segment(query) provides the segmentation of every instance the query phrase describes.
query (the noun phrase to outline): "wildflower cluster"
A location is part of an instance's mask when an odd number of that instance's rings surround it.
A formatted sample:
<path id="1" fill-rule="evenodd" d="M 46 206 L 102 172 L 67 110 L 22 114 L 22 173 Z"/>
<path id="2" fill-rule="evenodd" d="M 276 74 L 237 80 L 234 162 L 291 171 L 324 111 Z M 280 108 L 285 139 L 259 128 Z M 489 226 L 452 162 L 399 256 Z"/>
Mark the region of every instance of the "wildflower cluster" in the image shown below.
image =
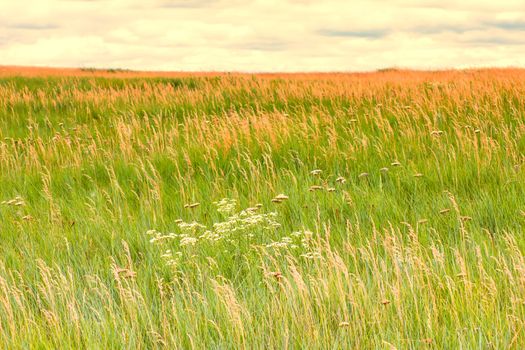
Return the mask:
<path id="1" fill-rule="evenodd" d="M 312 259 L 321 258 L 321 255 L 317 251 L 313 239 L 313 233 L 308 230 L 303 230 L 301 231 L 296 231 L 287 236 L 282 237 L 280 241 L 275 241 L 270 243 L 266 245 L 267 248 L 280 249 L 289 249 L 293 251 L 297 251 L 302 253 L 300 256 L 307 259 Z"/>
<path id="2" fill-rule="evenodd" d="M 236 200 L 232 199 L 224 198 L 223 199 L 219 201 L 214 203 L 217 207 L 217 211 L 223 214 L 227 215 L 231 214 L 235 211 L 236 207 Z"/>
<path id="3" fill-rule="evenodd" d="M 155 230 L 150 230 L 146 233 L 151 236 L 150 242 L 162 246 L 168 245 L 170 249 L 166 249 L 162 256 L 171 265 L 176 265 L 181 258 L 186 248 L 195 247 L 223 242 L 237 247 L 241 241 L 250 241 L 254 239 L 257 232 L 274 230 L 282 226 L 277 221 L 277 212 L 263 213 L 258 212 L 262 205 L 259 204 L 236 213 L 237 204 L 234 199 L 226 198 L 214 203 L 217 207 L 217 211 L 226 217 L 223 221 L 216 222 L 210 227 L 197 222 L 185 222 L 181 220 L 176 221 L 179 233 L 162 233 Z M 175 247 L 181 250 L 174 253 L 171 248 Z M 307 244 L 303 237 L 304 243 L 295 240 L 297 244 Z"/>

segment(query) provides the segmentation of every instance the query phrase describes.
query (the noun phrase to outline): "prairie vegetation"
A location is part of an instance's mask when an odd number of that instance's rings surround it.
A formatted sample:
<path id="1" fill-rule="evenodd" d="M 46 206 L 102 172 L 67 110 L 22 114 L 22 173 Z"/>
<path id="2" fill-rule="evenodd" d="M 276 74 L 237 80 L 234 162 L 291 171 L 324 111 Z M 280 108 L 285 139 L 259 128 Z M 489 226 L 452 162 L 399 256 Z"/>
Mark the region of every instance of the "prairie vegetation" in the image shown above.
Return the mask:
<path id="1" fill-rule="evenodd" d="M 525 348 L 525 157 L 525 70 L 414 72 L 398 70 L 364 74 L 299 74 L 277 75 L 210 74 L 170 76 L 140 75 L 132 72 L 67 74 L 11 74 L 1 71 L 0 86 L 0 348 L 400 348 Z"/>

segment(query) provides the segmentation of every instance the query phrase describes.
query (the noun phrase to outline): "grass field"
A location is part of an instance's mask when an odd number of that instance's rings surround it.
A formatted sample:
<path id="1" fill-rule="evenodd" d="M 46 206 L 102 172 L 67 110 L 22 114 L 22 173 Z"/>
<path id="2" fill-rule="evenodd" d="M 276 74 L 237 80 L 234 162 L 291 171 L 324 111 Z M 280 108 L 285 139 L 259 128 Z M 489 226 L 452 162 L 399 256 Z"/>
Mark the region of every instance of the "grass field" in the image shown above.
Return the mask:
<path id="1" fill-rule="evenodd" d="M 259 349 L 304 348 L 493 349 L 525 348 L 525 70 L 487 70 L 420 72 L 390 70 L 364 74 L 290 74 L 284 75 L 208 74 L 136 74 L 132 72 L 60 71 L 25 72 L 8 69 L 0 72 L 0 348 L 131 348 Z"/>

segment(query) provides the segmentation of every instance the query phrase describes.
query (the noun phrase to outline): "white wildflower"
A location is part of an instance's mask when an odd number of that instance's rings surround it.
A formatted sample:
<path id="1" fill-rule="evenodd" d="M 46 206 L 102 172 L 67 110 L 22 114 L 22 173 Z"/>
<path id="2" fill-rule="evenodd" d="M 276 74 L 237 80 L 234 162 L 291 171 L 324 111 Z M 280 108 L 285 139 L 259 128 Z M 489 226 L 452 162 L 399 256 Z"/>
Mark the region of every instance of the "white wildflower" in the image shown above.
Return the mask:
<path id="1" fill-rule="evenodd" d="M 217 211 L 223 214 L 229 215 L 233 213 L 234 212 L 236 207 L 237 201 L 233 199 L 224 198 L 219 201 L 214 203 L 217 207 Z"/>
<path id="2" fill-rule="evenodd" d="M 197 238 L 189 236 L 185 237 L 180 240 L 180 246 L 192 245 L 193 246 L 198 241 Z"/>

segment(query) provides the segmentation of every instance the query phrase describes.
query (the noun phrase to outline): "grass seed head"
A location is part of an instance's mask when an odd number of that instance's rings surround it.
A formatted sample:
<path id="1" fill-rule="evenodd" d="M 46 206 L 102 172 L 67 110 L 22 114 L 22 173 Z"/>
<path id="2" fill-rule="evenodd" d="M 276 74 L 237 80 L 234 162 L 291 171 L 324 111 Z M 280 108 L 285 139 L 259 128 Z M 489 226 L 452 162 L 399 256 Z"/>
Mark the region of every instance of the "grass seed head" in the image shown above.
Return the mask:
<path id="1" fill-rule="evenodd" d="M 289 197 L 283 194 L 279 194 L 273 198 L 272 201 L 274 203 L 281 203 L 286 200 L 288 200 Z"/>
<path id="2" fill-rule="evenodd" d="M 278 281 L 280 281 L 283 277 L 282 273 L 277 271 L 273 271 L 269 273 L 269 277 L 270 276 L 274 278 Z"/>
<path id="3" fill-rule="evenodd" d="M 198 207 L 200 204 L 199 202 L 195 202 L 195 203 L 186 204 L 185 203 L 184 208 L 188 208 L 190 209 Z"/>
<path id="4" fill-rule="evenodd" d="M 115 267 L 114 269 L 114 273 L 119 276 L 126 278 L 132 278 L 136 277 L 136 272 L 132 270 L 127 268 Z"/>

